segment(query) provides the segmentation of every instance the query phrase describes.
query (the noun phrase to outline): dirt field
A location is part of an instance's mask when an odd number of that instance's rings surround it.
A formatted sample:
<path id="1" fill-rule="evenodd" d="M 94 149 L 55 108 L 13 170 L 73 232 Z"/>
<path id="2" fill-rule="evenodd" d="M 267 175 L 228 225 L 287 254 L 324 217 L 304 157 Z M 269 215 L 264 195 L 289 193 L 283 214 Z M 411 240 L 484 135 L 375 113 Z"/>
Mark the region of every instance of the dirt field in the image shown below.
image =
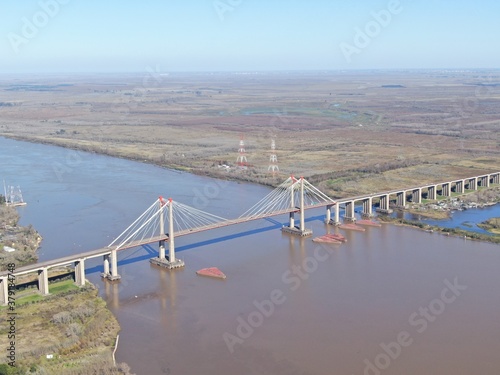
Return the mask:
<path id="1" fill-rule="evenodd" d="M 253 181 L 274 185 L 292 173 L 305 176 L 334 198 L 446 179 L 470 176 L 500 170 L 500 71 L 437 71 L 360 72 L 217 74 L 147 74 L 125 75 L 0 77 L 0 135 L 55 144 L 140 160 L 208 175 Z M 236 167 L 240 137 L 244 138 L 249 167 L 245 171 Z M 275 141 L 280 174 L 274 177 L 268 171 L 272 137 Z M 219 168 L 221 164 L 230 165 L 230 169 Z"/>

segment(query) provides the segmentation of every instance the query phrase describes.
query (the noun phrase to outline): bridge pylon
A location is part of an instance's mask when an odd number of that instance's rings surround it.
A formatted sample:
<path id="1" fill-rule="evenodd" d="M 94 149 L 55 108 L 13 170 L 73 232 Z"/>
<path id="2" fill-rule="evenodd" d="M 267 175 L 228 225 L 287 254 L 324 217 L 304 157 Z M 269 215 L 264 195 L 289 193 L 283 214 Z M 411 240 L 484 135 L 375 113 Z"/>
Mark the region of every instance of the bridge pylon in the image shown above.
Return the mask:
<path id="1" fill-rule="evenodd" d="M 283 226 L 281 230 L 284 232 L 303 237 L 309 236 L 313 233 L 311 229 L 305 229 L 305 215 L 304 182 L 304 178 L 302 177 L 298 180 L 291 176 L 290 180 L 292 184 L 288 188 L 290 191 L 290 201 L 291 205 L 290 208 L 295 209 L 295 199 L 296 191 L 299 191 L 299 200 L 300 204 L 298 208 L 300 217 L 299 226 L 297 227 L 295 223 L 294 215 L 295 211 L 290 212 L 290 219 L 289 226 Z"/>
<path id="2" fill-rule="evenodd" d="M 165 235 L 165 222 L 164 215 L 165 207 L 168 207 L 168 225 L 169 229 L 168 234 L 168 241 L 169 245 L 168 258 L 165 254 L 165 240 L 159 240 L 159 256 L 154 258 L 150 259 L 150 263 L 170 269 L 179 268 L 185 266 L 184 261 L 176 258 L 175 252 L 174 229 L 174 206 L 172 198 L 168 198 L 168 203 L 164 201 L 162 197 L 159 198 L 160 232 L 160 236 Z"/>

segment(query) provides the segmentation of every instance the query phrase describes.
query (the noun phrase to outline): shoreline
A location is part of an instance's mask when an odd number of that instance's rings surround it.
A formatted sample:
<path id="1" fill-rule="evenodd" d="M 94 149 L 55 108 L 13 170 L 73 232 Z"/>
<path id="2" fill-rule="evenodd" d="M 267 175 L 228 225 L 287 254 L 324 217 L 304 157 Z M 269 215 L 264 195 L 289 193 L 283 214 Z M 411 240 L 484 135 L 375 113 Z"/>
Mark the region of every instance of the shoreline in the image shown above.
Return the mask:
<path id="1" fill-rule="evenodd" d="M 48 139 L 43 137 L 31 136 L 21 136 L 14 134 L 10 134 L 0 133 L 0 137 L 18 141 L 59 147 L 77 152 L 82 152 L 105 156 L 147 164 L 179 173 L 189 173 L 194 175 L 226 181 L 243 182 L 268 187 L 275 188 L 285 180 L 290 175 L 279 172 L 278 177 L 274 176 L 266 176 L 268 181 L 253 177 L 248 174 L 222 172 L 217 169 L 202 169 L 194 165 L 188 165 L 166 160 L 160 161 L 140 155 L 123 154 L 118 151 L 114 152 L 107 149 L 102 148 L 106 145 L 96 144 L 87 144 L 77 143 L 86 140 L 72 140 L 67 138 L 55 139 Z M 337 194 L 334 199 L 342 199 L 365 194 L 365 192 L 359 190 L 349 191 L 349 194 Z M 326 181 L 317 179 L 324 174 L 317 175 L 315 174 L 308 177 L 316 180 L 315 184 L 319 185 Z M 327 176 L 334 172 L 328 172 Z"/>
<path id="2" fill-rule="evenodd" d="M 487 231 L 493 235 L 500 235 L 500 227 L 499 222 L 500 224 L 500 218 L 498 217 L 494 217 L 489 219 L 478 224 L 476 225 L 479 227 Z"/>
<path id="3" fill-rule="evenodd" d="M 175 164 L 163 164 L 153 160 L 148 160 L 138 156 L 117 154 L 112 152 L 102 152 L 102 150 L 90 149 L 88 145 L 69 144 L 62 141 L 49 140 L 42 138 L 0 134 L 0 136 L 9 139 L 37 144 L 41 144 L 64 148 L 78 152 L 84 152 L 148 164 L 180 173 L 189 173 L 194 175 L 206 177 L 224 181 L 230 181 L 250 183 L 268 187 L 275 187 L 281 182 L 273 183 L 270 180 L 268 184 L 261 181 L 255 181 L 241 175 L 235 174 L 228 175 L 217 171 L 205 170 L 201 170 L 195 167 L 183 166 Z M 500 186 L 495 186 L 485 189 L 470 191 L 463 194 L 448 197 L 442 200 L 437 200 L 419 204 L 409 209 L 402 210 L 402 212 L 438 220 L 445 220 L 449 218 L 450 214 L 454 207 L 441 208 L 441 203 L 450 204 L 455 200 L 463 206 L 467 205 L 465 199 L 475 193 L 479 194 L 485 191 L 497 190 L 496 201 L 489 201 L 480 203 L 474 207 L 467 208 L 479 208 L 486 207 L 500 203 Z M 421 228 L 419 221 L 415 221 L 400 219 L 409 223 L 408 226 Z M 456 229 L 461 233 L 470 234 L 468 237 L 475 238 L 475 232 Z M 435 226 L 436 231 L 450 232 L 449 228 Z M 493 239 L 484 239 L 484 241 L 496 243 Z M 491 232 L 489 236 L 494 238 L 496 234 Z M 423 211 L 418 209 L 424 207 Z"/>
<path id="4" fill-rule="evenodd" d="M 276 179 L 267 183 L 263 181 L 256 182 L 249 176 L 245 176 L 241 174 L 234 174 L 222 173 L 217 170 L 203 170 L 194 166 L 190 166 L 165 162 L 164 163 L 146 159 L 144 157 L 131 155 L 123 155 L 119 153 L 107 152 L 100 150 L 90 149 L 88 145 L 78 145 L 55 140 L 51 140 L 43 138 L 31 137 L 25 137 L 14 135 L 0 133 L 0 137 L 17 141 L 53 146 L 75 151 L 88 153 L 105 156 L 147 164 L 179 173 L 188 173 L 199 176 L 212 178 L 227 181 L 231 181 L 248 183 L 275 188 L 282 182 L 281 179 Z M 288 175 L 281 174 L 284 179 Z"/>
<path id="5" fill-rule="evenodd" d="M 122 159 L 145 162 L 138 159 L 128 158 L 123 158 L 122 156 Z M 147 162 L 147 163 L 152 164 L 158 166 L 162 168 L 167 168 L 169 167 L 162 166 L 151 162 Z M 116 156 L 105 154 L 101 154 L 99 155 L 104 155 L 112 157 L 116 157 Z M 476 240 L 475 238 L 471 237 L 467 237 L 467 239 L 472 239 Z M 413 225 L 407 225 L 405 226 L 419 227 L 417 226 Z M 118 345 L 118 339 L 116 339 L 115 345 L 117 345 Z M 65 146 L 56 145 L 52 145 L 55 146 L 59 147 L 63 147 Z M 185 172 L 196 174 L 191 171 L 187 171 Z M 208 176 L 213 178 L 217 178 L 219 177 Z M 458 234 L 457 235 L 453 235 L 453 236 L 460 237 Z M 447 233 L 448 237 L 451 233 Z M 76 149 L 79 151 L 83 151 L 83 150 Z M 72 148 L 65 147 L 65 148 L 70 149 Z M 406 224 L 399 224 L 401 225 L 405 225 Z M 99 154 L 100 153 L 94 152 L 95 153 Z M 399 225 L 395 223 L 394 223 L 395 225 Z M 113 316 L 115 315 L 111 312 Z M 116 350 L 116 346 L 115 346 L 115 350 Z M 84 151 L 86 152 L 88 152 L 89 151 Z M 20 140 L 23 141 L 25 140 Z M 37 142 L 32 142 L 35 143 Z M 493 241 L 488 241 L 491 242 Z"/>
<path id="6" fill-rule="evenodd" d="M 2 256 L 0 259 L 0 269 L 5 269 L 8 263 L 15 263 L 17 267 L 22 266 L 38 262 L 38 255 L 37 253 L 43 238 L 31 225 L 25 226 L 19 226 L 20 215 L 14 206 L 10 206 L 3 204 L 0 207 L 0 238 L 2 238 L 0 245 L 0 251 L 2 251 Z M 5 248 L 11 248 L 10 252 Z"/>
<path id="7" fill-rule="evenodd" d="M 85 287 L 80 288 L 74 285 L 73 280 L 64 273 L 62 278 L 50 283 L 52 290 L 49 296 L 40 296 L 39 292 L 26 286 L 17 288 L 30 281 L 23 276 L 15 280 L 13 304 L 9 293 L 9 306 L 0 306 L 0 311 L 14 309 L 17 324 L 29 333 L 29 337 L 19 334 L 15 341 L 16 360 L 7 364 L 4 357 L 0 364 L 23 370 L 33 369 L 66 374 L 65 368 L 78 368 L 80 374 L 91 373 L 95 370 L 111 371 L 117 374 L 130 374 L 130 367 L 125 363 L 116 363 L 114 356 L 118 346 L 119 333 L 121 329 L 117 318 L 98 293 L 98 288 L 87 279 Z M 0 238 L 15 238 L 16 244 L 9 241 L 9 245 L 16 246 L 16 250 L 11 252 L 4 251 L 5 244 L 1 244 L 0 250 L 2 254 L 0 269 L 6 269 L 13 264 L 17 267 L 38 262 L 37 252 L 43 239 L 41 235 L 30 225 L 26 227 L 17 225 L 20 215 L 14 207 L 1 204 L 0 209 L 1 216 Z M 7 318 L 0 318 L 1 332 L 0 341 L 8 348 L 7 337 L 12 341 L 10 331 L 4 331 L 4 322 Z M 54 316 L 48 326 L 46 321 L 32 318 L 35 313 L 39 318 L 43 315 Z M 96 323 L 93 315 L 99 316 L 107 324 Z M 92 332 L 97 329 L 108 333 L 97 336 Z M 52 337 L 52 342 L 59 343 L 47 345 L 46 336 Z M 63 313 L 67 315 L 67 318 L 55 319 Z M 24 249 L 18 248 L 17 244 L 24 244 Z M 115 338 L 110 346 L 110 335 Z M 88 314 L 88 309 L 94 309 L 92 314 Z M 79 313 L 73 317 L 75 311 Z"/>
<path id="8" fill-rule="evenodd" d="M 448 228 L 435 225 L 431 225 L 420 222 L 403 219 L 378 216 L 379 220 L 384 223 L 399 226 L 413 228 L 428 233 L 436 233 L 450 237 L 461 238 L 468 240 L 470 240 L 491 243 L 496 244 L 500 244 L 500 235 L 492 233 L 490 234 L 485 234 L 454 228 Z"/>

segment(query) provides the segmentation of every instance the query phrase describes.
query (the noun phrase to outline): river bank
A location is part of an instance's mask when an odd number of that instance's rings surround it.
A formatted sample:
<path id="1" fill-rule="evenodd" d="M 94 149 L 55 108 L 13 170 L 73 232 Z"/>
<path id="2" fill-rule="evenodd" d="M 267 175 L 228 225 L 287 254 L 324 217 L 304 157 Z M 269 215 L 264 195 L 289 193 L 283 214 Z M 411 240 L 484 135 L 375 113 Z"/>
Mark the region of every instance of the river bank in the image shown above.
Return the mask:
<path id="1" fill-rule="evenodd" d="M 15 330 L 3 312 L 0 317 L 0 348 L 14 348 L 15 356 L 9 358 L 3 355 L 0 360 L 0 373 L 12 375 L 29 373 L 38 374 L 84 375 L 98 373 L 103 375 L 122 374 L 130 374 L 128 365 L 124 363 L 116 365 L 112 355 L 120 327 L 116 318 L 107 307 L 106 302 L 99 296 L 96 287 L 88 282 L 84 288 L 75 287 L 72 275 L 49 283 L 49 296 L 41 297 L 34 285 L 26 284 L 28 278 L 16 279 L 12 282 L 16 285 L 12 302 L 9 299 L 9 306 L 1 306 L 0 311 L 15 312 Z M 0 208 L 0 270 L 19 267 L 36 262 L 38 258 L 37 252 L 43 237 L 30 225 L 26 227 L 18 225 L 20 216 L 15 208 L 2 204 Z"/>
<path id="2" fill-rule="evenodd" d="M 500 244 L 500 234 L 484 234 L 457 228 L 448 228 L 437 225 L 431 225 L 418 221 L 381 215 L 377 218 L 383 222 L 401 226 L 416 228 L 428 233 L 439 233 L 447 236 L 451 236 L 460 238 Z"/>
<path id="3" fill-rule="evenodd" d="M 181 237 L 177 240 L 178 256 L 186 262 L 185 268 L 170 272 L 153 266 L 147 261 L 158 251 L 156 246 L 126 250 L 118 258 L 120 283 L 109 283 L 101 279 L 102 259 L 86 262 L 88 279 L 95 285 L 120 324 L 120 341 L 115 355 L 118 362 L 127 362 L 136 374 L 184 373 L 189 374 L 254 373 L 257 363 L 259 372 L 274 374 L 309 373 L 363 373 L 365 358 L 374 358 L 381 341 L 388 342 L 395 332 L 408 329 L 430 355 L 429 360 L 447 367 L 422 366 L 419 345 L 408 348 L 387 374 L 398 374 L 411 371 L 446 374 L 485 372 L 498 365 L 498 338 L 495 319 L 499 304 L 492 298 L 499 278 L 497 267 L 500 257 L 497 245 L 423 233 L 409 228 L 386 225 L 361 232 L 342 232 L 349 241 L 339 247 L 323 248 L 308 239 L 300 239 L 280 233 L 277 223 L 261 220 L 234 227 L 220 228 L 217 232 Z M 45 236 L 38 255 L 42 261 L 101 247 L 107 244 L 135 220 L 160 194 L 224 217 L 236 217 L 269 193 L 269 189 L 253 184 L 223 183 L 185 173 L 178 173 L 146 164 L 92 154 L 77 153 L 79 164 L 66 164 L 75 153 L 61 148 L 0 139 L 6 158 L 5 176 L 22 186 L 28 205 L 22 209 L 21 225 L 31 223 Z M 457 306 L 438 318 L 444 329 L 429 329 L 423 336 L 407 325 L 408 314 L 438 296 L 445 278 L 452 282 L 457 276 L 460 284 L 469 287 Z M 259 312 L 253 302 L 267 301 L 273 290 L 281 291 L 286 299 L 269 317 L 263 316 L 262 326 L 253 329 L 253 335 L 234 345 L 234 353 L 229 352 L 223 334 L 238 335 L 240 321 L 245 323 Z M 197 276 L 195 270 L 215 265 L 227 275 L 227 280 L 213 280 Z M 324 225 L 323 220 L 311 220 L 306 223 L 316 234 L 343 230 Z M 464 346 L 442 346 L 451 336 Z M 59 180 L 52 167 L 68 166 Z M 463 320 L 478 321 L 474 326 L 464 325 Z M 305 273 L 303 279 L 294 273 L 295 268 Z M 18 170 L 31 170 L 27 174 L 16 175 Z M 305 349 L 304 342 L 318 343 Z M 324 210 L 317 210 L 317 215 L 324 216 Z M 336 320 L 343 324 L 325 324 Z"/>
<path id="4" fill-rule="evenodd" d="M 453 236 L 468 239 L 494 243 L 500 243 L 500 234 L 494 230 L 488 231 L 491 233 L 479 233 L 475 231 L 457 227 L 457 228 L 448 227 L 444 225 L 445 221 L 452 218 L 453 213 L 471 210 L 482 210 L 500 203 L 500 186 L 485 188 L 480 188 L 476 191 L 470 191 L 465 194 L 457 195 L 435 201 L 428 201 L 418 205 L 412 205 L 408 210 L 404 210 L 403 213 L 412 215 L 401 217 L 400 215 L 392 216 L 380 215 L 379 219 L 385 222 L 417 228 L 426 232 L 439 233 L 449 236 Z M 482 223 L 476 222 L 477 227 L 487 229 L 492 227 L 488 220 Z M 462 223 L 464 226 L 472 228 L 473 223 Z M 429 220 L 430 218 L 432 222 L 424 222 Z"/>
<path id="5" fill-rule="evenodd" d="M 212 155 L 203 156 L 202 152 L 207 152 L 207 146 L 194 145 L 192 155 L 179 151 L 172 153 L 155 154 L 150 151 L 151 141 L 146 139 L 142 145 L 139 141 L 111 142 L 111 138 L 89 134 L 83 135 L 76 130 L 46 134 L 1 132 L 1 137 L 38 144 L 50 145 L 80 152 L 87 152 L 154 165 L 166 169 L 189 173 L 199 176 L 248 183 L 255 183 L 263 186 L 275 188 L 292 174 L 302 175 L 326 194 L 336 199 L 373 193 L 374 189 L 382 191 L 410 186 L 417 179 L 424 183 L 432 183 L 445 174 L 450 178 L 463 178 L 490 172 L 491 168 L 478 165 L 473 168 L 459 165 L 444 165 L 440 162 L 434 164 L 424 160 L 416 159 L 411 161 L 398 158 L 394 161 L 372 165 L 367 161 L 362 164 L 357 163 L 350 165 L 344 158 L 343 169 L 334 171 L 327 170 L 326 164 L 321 166 L 317 165 L 307 171 L 303 170 L 303 165 L 312 166 L 310 161 L 307 157 L 298 165 L 285 166 L 282 160 L 280 170 L 276 173 L 269 173 L 267 160 L 264 167 L 250 164 L 247 168 L 239 168 L 236 162 L 229 161 L 227 153 L 216 160 Z M 68 155 L 68 165 L 59 166 L 63 172 L 78 160 L 78 155 Z M 70 128 L 78 129 L 75 125 Z"/>
<path id="6" fill-rule="evenodd" d="M 42 240 L 41 236 L 31 225 L 27 226 L 22 226 L 18 225 L 20 217 L 16 209 L 13 207 L 0 204 L 0 269 L 5 270 L 8 263 L 14 263 L 18 267 L 36 262 L 38 258 L 37 251 Z"/>
<path id="7" fill-rule="evenodd" d="M 498 218 L 491 218 L 477 225 L 479 226 L 479 227 L 484 229 L 491 233 L 495 234 L 500 235 L 500 218 L 496 217 Z"/>
<path id="8" fill-rule="evenodd" d="M 464 194 L 455 194 L 451 197 L 440 197 L 439 200 L 431 201 L 424 200 L 424 203 L 420 204 L 412 204 L 409 208 L 403 211 L 418 216 L 434 219 L 448 219 L 453 212 L 488 207 L 500 203 L 500 185 L 487 188 L 481 187 L 477 191 L 472 190 Z"/>
<path id="9" fill-rule="evenodd" d="M 117 366 L 113 363 L 112 353 L 120 327 L 117 320 L 107 307 L 105 301 L 98 296 L 96 287 L 89 283 L 83 288 L 76 288 L 71 279 L 51 284 L 51 294 L 39 299 L 37 294 L 18 292 L 16 296 L 15 310 L 16 316 L 16 330 L 14 338 L 9 338 L 9 325 L 6 318 L 0 318 L 0 346 L 7 349 L 14 341 L 15 360 L 9 357 L 8 364 L 0 365 L 6 374 L 23 374 L 27 373 L 40 374 L 82 375 L 91 374 L 129 374 L 127 364 L 121 364 Z M 2 356 L 1 362 L 5 362 L 5 356 Z M 8 309 L 1 306 L 0 311 Z"/>
<path id="10" fill-rule="evenodd" d="M 235 167 L 231 169 L 219 168 L 219 165 L 214 164 L 210 167 L 205 166 L 200 167 L 186 159 L 179 157 L 167 159 L 151 157 L 147 154 L 139 153 L 132 153 L 119 149 L 104 146 L 93 141 L 88 142 L 79 140 L 59 139 L 51 139 L 33 136 L 19 136 L 11 134 L 1 134 L 2 137 L 20 141 L 60 147 L 78 152 L 87 152 L 116 158 L 145 163 L 171 170 L 190 173 L 195 175 L 223 180 L 235 181 L 249 183 L 257 183 L 260 185 L 270 187 L 276 187 L 288 177 L 285 173 L 269 174 L 261 174 L 249 169 L 241 169 Z"/>

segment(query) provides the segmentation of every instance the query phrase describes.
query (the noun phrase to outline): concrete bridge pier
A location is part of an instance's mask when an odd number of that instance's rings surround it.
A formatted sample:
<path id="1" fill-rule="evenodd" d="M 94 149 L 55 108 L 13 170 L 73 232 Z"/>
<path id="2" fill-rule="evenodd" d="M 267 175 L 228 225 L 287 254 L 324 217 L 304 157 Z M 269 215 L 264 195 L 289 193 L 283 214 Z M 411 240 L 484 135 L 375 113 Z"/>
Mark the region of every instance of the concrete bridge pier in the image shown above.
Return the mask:
<path id="1" fill-rule="evenodd" d="M 431 200 L 436 200 L 437 194 L 437 186 L 435 185 L 433 185 L 428 187 L 428 199 Z"/>
<path id="2" fill-rule="evenodd" d="M 465 182 L 464 180 L 460 180 L 456 182 L 456 193 L 463 194 L 465 193 Z"/>
<path id="3" fill-rule="evenodd" d="M 378 212 L 388 214 L 393 212 L 390 208 L 390 196 L 389 194 L 385 194 L 381 196 L 380 197 L 380 204 L 378 209 L 377 210 Z"/>
<path id="4" fill-rule="evenodd" d="M 370 218 L 374 216 L 373 214 L 373 210 L 372 205 L 373 207 L 372 197 L 367 197 L 369 198 L 365 198 L 362 202 L 363 204 L 363 208 L 362 215 L 364 217 Z"/>
<path id="5" fill-rule="evenodd" d="M 39 290 L 42 295 L 48 295 L 49 293 L 48 273 L 48 269 L 47 268 L 43 268 L 38 271 L 38 286 Z"/>
<path id="6" fill-rule="evenodd" d="M 338 202 L 335 204 L 334 217 L 334 224 L 336 225 L 340 225 L 340 205 Z"/>
<path id="7" fill-rule="evenodd" d="M 422 190 L 421 188 L 417 188 L 412 191 L 412 202 L 418 204 L 422 203 Z"/>
<path id="8" fill-rule="evenodd" d="M 478 178 L 476 177 L 472 177 L 474 178 L 469 179 L 469 189 L 472 190 L 477 190 L 478 188 Z"/>
<path id="9" fill-rule="evenodd" d="M 104 255 L 104 272 L 100 275 L 104 278 L 107 278 L 108 280 L 113 281 L 121 279 L 121 277 L 118 273 L 117 266 L 117 252 L 116 250 L 112 250 L 109 254 Z"/>
<path id="10" fill-rule="evenodd" d="M 101 277 L 108 277 L 106 276 L 110 274 L 109 256 L 109 255 L 110 254 L 107 254 L 103 256 L 103 272 L 101 275 Z"/>
<path id="11" fill-rule="evenodd" d="M 86 279 L 85 278 L 85 267 L 84 263 L 85 263 L 84 259 L 79 259 L 79 260 L 75 262 L 75 282 L 77 286 L 81 287 L 85 286 Z"/>
<path id="12" fill-rule="evenodd" d="M 117 261 L 117 252 L 116 250 L 112 250 L 110 256 L 110 267 L 111 271 L 109 277 L 108 275 L 108 279 L 113 280 L 117 280 L 121 278 L 122 277 L 118 274 Z"/>
<path id="13" fill-rule="evenodd" d="M 442 195 L 446 197 L 449 197 L 451 194 L 451 184 L 449 183 L 446 183 L 442 184 Z"/>
<path id="14" fill-rule="evenodd" d="M 492 183 L 495 184 L 500 184 L 500 173 L 496 173 L 498 174 L 494 174 L 490 177 L 492 177 Z"/>
<path id="15" fill-rule="evenodd" d="M 341 224 L 339 211 L 340 209 L 339 204 L 337 201 L 335 204 L 327 206 L 326 209 L 326 216 L 325 223 L 328 224 L 337 226 Z M 331 216 L 331 212 L 332 206 L 334 211 L 333 214 L 334 216 L 332 220 Z"/>
<path id="16" fill-rule="evenodd" d="M 349 222 L 354 222 L 356 221 L 355 214 L 355 201 L 350 201 L 345 203 L 345 208 L 344 221 Z"/>
<path id="17" fill-rule="evenodd" d="M 166 241 L 162 240 L 160 241 L 159 242 L 159 254 L 158 258 L 162 259 L 166 259 L 165 256 L 165 242 Z"/>
<path id="18" fill-rule="evenodd" d="M 402 191 L 397 193 L 397 207 L 400 208 L 405 208 L 406 204 L 406 191 Z"/>
<path id="19" fill-rule="evenodd" d="M 290 212 L 289 215 L 289 228 L 293 229 L 294 227 L 295 229 L 295 223 L 294 212 Z"/>
<path id="20" fill-rule="evenodd" d="M 8 304 L 8 277 L 4 277 L 0 278 L 0 306 L 3 306 Z"/>
<path id="21" fill-rule="evenodd" d="M 481 186 L 484 187 L 490 187 L 490 180 L 489 175 L 481 177 L 480 176 Z"/>

